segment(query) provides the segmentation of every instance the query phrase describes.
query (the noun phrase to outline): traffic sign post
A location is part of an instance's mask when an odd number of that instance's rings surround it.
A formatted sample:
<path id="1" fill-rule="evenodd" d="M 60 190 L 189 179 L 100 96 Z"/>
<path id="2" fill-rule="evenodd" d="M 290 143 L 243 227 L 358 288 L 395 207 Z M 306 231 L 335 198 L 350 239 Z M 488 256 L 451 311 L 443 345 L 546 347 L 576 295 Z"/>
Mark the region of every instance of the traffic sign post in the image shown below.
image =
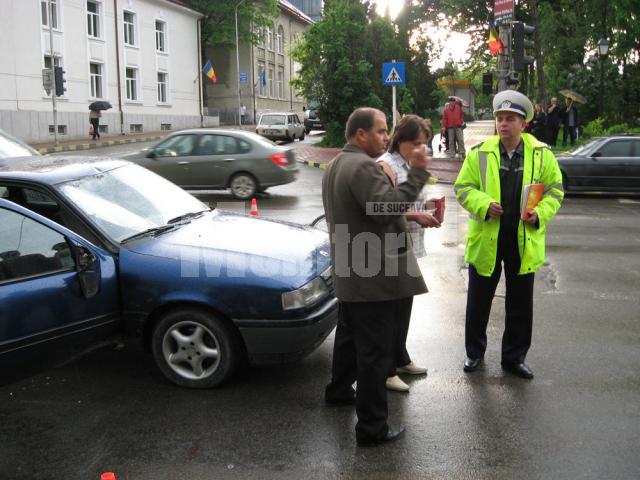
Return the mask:
<path id="1" fill-rule="evenodd" d="M 396 113 L 396 86 L 405 84 L 405 62 L 394 62 L 387 62 L 383 63 L 382 74 L 382 81 L 384 86 L 392 86 L 392 107 L 393 127 L 395 128 L 397 122 Z"/>
<path id="2" fill-rule="evenodd" d="M 241 84 L 245 84 L 248 83 L 248 72 L 242 71 L 239 75 L 239 81 Z"/>

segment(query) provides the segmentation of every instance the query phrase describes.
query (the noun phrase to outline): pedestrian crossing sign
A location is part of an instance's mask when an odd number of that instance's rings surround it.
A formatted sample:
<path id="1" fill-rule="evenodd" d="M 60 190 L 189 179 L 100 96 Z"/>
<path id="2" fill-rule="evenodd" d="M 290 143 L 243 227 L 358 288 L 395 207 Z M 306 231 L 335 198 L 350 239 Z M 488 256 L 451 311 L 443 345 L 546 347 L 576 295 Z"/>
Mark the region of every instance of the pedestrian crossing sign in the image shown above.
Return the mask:
<path id="1" fill-rule="evenodd" d="M 387 62 L 383 64 L 382 73 L 382 77 L 383 85 L 405 85 L 405 62 Z"/>

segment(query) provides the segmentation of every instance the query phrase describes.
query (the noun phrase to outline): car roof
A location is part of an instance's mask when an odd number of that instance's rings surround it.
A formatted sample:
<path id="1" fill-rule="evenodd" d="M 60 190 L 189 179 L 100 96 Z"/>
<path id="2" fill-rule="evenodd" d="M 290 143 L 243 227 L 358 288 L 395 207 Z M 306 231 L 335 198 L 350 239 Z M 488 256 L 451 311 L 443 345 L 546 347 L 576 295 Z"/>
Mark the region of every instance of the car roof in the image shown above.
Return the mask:
<path id="1" fill-rule="evenodd" d="M 4 179 L 31 181 L 43 184 L 53 185 L 63 182 L 103 173 L 132 163 L 126 161 L 104 157 L 72 156 L 35 156 L 0 159 L 0 177 Z"/>

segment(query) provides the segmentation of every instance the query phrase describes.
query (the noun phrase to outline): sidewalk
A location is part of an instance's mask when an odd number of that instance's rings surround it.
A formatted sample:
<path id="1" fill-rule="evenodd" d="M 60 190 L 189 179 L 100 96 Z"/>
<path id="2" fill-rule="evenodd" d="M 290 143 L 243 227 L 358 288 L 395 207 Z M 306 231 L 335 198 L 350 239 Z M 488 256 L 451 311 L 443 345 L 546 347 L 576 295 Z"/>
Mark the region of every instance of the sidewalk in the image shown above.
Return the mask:
<path id="1" fill-rule="evenodd" d="M 56 148 L 53 141 L 33 143 L 29 145 L 43 154 L 71 151 L 86 150 L 103 147 L 125 144 L 141 142 L 157 141 L 176 131 L 176 129 L 171 131 L 165 131 L 138 133 L 131 133 L 122 135 L 118 134 L 116 135 L 112 134 L 107 136 L 102 135 L 100 140 L 93 141 L 89 137 L 85 140 L 79 139 L 61 140 Z M 243 125 L 242 128 L 251 131 L 255 131 L 255 125 Z M 236 126 L 222 126 L 214 128 L 229 129 L 236 129 L 240 127 Z"/>
<path id="2" fill-rule="evenodd" d="M 433 140 L 435 151 L 429 170 L 437 179 L 438 183 L 452 184 L 455 180 L 462 165 L 462 161 L 458 159 L 447 157 L 444 152 L 441 153 L 436 150 L 440 140 L 440 136 L 438 133 Z M 296 155 L 298 162 L 317 168 L 325 169 L 327 165 L 338 153 L 342 149 L 336 148 L 305 147 L 296 148 Z M 467 150 L 476 144 L 480 143 L 493 134 L 494 130 L 494 123 L 491 119 L 487 121 L 479 121 L 468 123 L 464 132 L 465 136 L 465 143 Z"/>

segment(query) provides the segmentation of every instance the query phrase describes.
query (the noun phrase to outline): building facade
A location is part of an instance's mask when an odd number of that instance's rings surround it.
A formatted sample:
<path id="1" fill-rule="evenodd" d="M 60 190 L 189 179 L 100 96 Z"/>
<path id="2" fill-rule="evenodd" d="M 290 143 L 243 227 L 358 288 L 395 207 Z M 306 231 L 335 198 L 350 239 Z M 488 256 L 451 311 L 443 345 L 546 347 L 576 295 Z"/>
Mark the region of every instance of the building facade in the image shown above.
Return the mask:
<path id="1" fill-rule="evenodd" d="M 290 111 L 299 113 L 301 120 L 305 101 L 290 84 L 290 80 L 295 77 L 298 67 L 290 55 L 290 50 L 300 36 L 314 21 L 286 0 L 278 0 L 280 14 L 274 23 L 274 27 L 261 30 L 261 42 L 256 46 L 246 43 L 241 44 L 238 49 L 239 69 L 235 49 L 223 50 L 208 49 L 207 53 L 216 73 L 218 83 L 210 83 L 205 78 L 206 92 L 206 105 L 209 110 L 218 113 L 222 123 L 237 125 L 242 104 L 246 109 L 246 122 L 255 123 L 261 114 L 268 111 Z"/>
<path id="2" fill-rule="evenodd" d="M 60 139 L 87 137 L 89 126 L 88 105 L 97 99 L 111 102 L 112 108 L 103 112 L 100 132 L 112 134 L 176 129 L 202 125 L 199 47 L 199 19 L 203 16 L 178 0 L 2 0 L 3 14 L 0 18 L 0 108 L 0 128 L 30 142 L 45 141 L 53 138 L 53 113 L 51 96 L 43 88 L 43 69 L 51 69 L 51 62 L 63 68 L 66 92 L 56 98 L 58 133 Z"/>

